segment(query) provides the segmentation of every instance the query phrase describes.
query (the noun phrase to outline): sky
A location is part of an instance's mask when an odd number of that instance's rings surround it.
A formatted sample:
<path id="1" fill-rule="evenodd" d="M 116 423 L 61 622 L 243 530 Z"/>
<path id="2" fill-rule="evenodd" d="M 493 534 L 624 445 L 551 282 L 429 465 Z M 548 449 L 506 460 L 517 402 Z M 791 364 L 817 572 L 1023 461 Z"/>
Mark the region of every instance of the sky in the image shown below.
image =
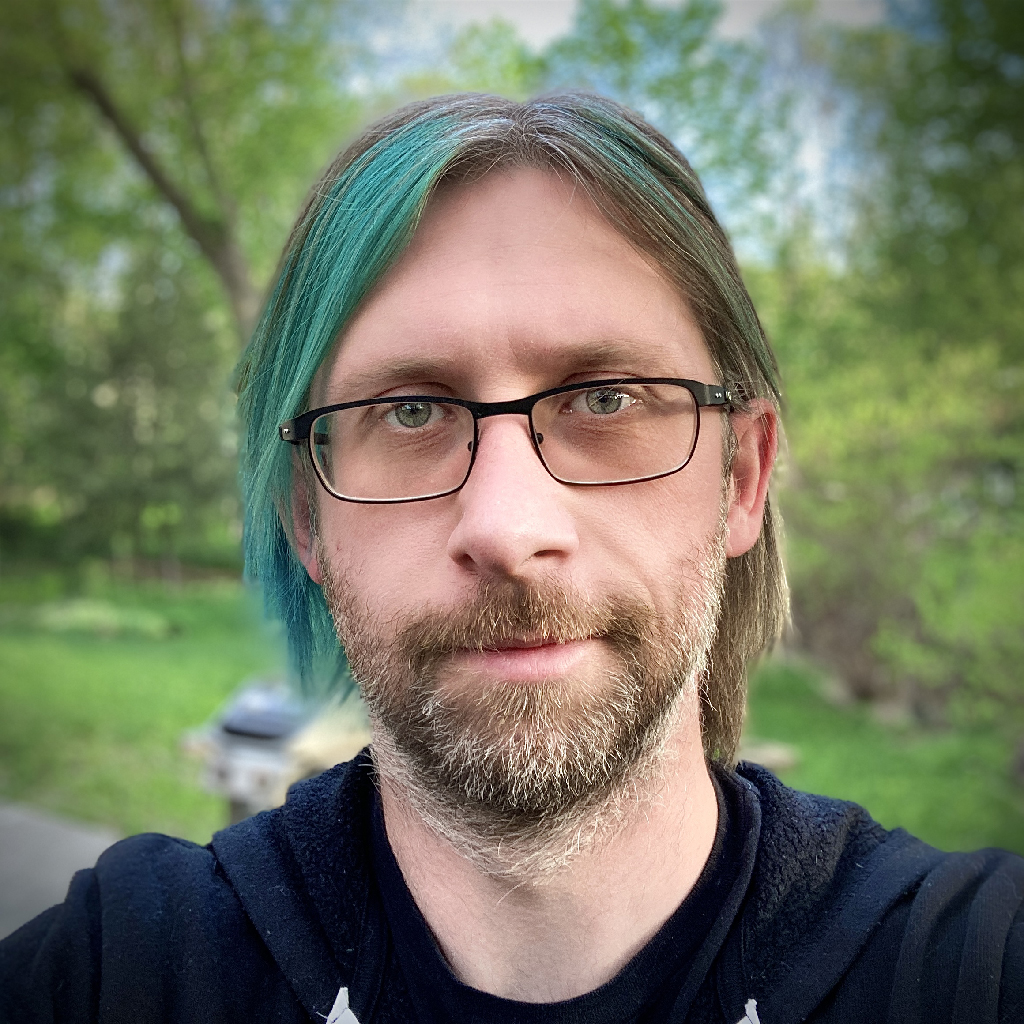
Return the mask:
<path id="1" fill-rule="evenodd" d="M 577 0 L 414 0 L 414 4 L 438 20 L 458 26 L 475 21 L 487 21 L 496 16 L 512 22 L 528 42 L 539 47 L 569 29 Z M 782 0 L 724 0 L 725 12 L 718 31 L 727 36 L 741 36 L 749 33 L 763 16 L 779 6 Z M 818 0 L 819 13 L 827 19 L 855 25 L 869 24 L 882 18 L 885 0 Z"/>

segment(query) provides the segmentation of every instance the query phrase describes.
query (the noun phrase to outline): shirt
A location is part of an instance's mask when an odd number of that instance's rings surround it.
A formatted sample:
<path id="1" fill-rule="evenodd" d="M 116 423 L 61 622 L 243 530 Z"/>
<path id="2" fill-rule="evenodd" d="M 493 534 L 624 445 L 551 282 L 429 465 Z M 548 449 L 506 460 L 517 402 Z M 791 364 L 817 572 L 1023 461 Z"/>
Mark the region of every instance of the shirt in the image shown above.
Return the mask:
<path id="1" fill-rule="evenodd" d="M 716 834 L 711 854 L 693 889 L 660 929 L 617 975 L 595 990 L 565 1001 L 550 1003 L 528 1003 L 501 998 L 467 986 L 455 977 L 406 885 L 387 838 L 379 795 L 374 802 L 372 838 L 374 867 L 398 965 L 410 993 L 417 1024 L 443 1024 L 455 1020 L 469 1024 L 632 1024 L 663 1019 L 684 985 L 692 963 L 732 891 L 747 887 L 754 850 L 744 848 L 743 837 L 750 832 L 751 810 L 733 776 L 724 773 L 714 778 L 719 810 Z"/>

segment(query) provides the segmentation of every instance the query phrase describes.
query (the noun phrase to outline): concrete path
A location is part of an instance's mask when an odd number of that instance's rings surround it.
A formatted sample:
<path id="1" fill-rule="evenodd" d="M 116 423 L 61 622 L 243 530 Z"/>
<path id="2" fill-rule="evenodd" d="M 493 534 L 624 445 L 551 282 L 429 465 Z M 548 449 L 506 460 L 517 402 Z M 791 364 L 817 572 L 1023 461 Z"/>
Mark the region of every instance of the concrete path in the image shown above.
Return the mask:
<path id="1" fill-rule="evenodd" d="M 75 871 L 92 866 L 101 852 L 120 837 L 104 828 L 69 821 L 48 813 L 20 805 L 0 804 L 0 939 L 9 934 L 43 910 L 64 899 L 70 881 Z"/>

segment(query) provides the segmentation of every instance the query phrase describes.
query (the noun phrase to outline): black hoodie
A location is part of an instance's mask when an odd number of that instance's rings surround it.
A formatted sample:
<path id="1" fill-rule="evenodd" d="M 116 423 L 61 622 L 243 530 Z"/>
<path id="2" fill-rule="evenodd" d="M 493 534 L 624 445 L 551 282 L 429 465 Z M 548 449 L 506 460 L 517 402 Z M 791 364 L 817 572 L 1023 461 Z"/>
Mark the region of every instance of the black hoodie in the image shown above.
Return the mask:
<path id="1" fill-rule="evenodd" d="M 621 976 L 594 992 L 560 1004 L 520 1004 L 473 992 L 450 975 L 413 906 L 383 840 L 371 763 L 365 755 L 293 788 L 284 807 L 252 818 L 217 834 L 207 848 L 159 835 L 134 836 L 107 850 L 93 869 L 76 874 L 66 899 L 0 943 L 0 1020 L 7 1024 L 149 1024 L 186 1022 L 424 1024 L 446 1014 L 452 1020 L 560 1021 L 597 1019 L 601 997 L 622 991 Z M 743 763 L 735 773 L 717 772 L 721 823 L 710 865 L 676 916 L 622 974 L 665 962 L 650 952 L 689 908 L 703 907 L 707 927 L 683 952 L 676 967 L 627 1021 L 684 1024 L 779 1024 L 857 1022 L 876 1024 L 1019 1024 L 1024 1021 L 1024 859 L 998 850 L 946 855 L 898 830 L 886 832 L 857 805 L 791 791 L 760 767 Z M 453 1006 L 431 998 L 430 971 L 441 971 L 437 992 L 452 992 Z M 401 911 L 410 925 L 395 940 L 390 924 Z M 416 942 L 429 963 L 421 970 L 409 959 Z M 717 913 L 706 915 L 712 893 Z"/>

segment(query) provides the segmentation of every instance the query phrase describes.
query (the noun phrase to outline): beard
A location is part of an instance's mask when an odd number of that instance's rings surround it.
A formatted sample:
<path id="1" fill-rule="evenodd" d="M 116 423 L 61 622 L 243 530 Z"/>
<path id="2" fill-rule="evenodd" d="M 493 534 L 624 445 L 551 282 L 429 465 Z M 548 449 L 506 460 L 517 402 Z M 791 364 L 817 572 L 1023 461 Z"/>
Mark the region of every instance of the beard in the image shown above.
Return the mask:
<path id="1" fill-rule="evenodd" d="M 379 775 L 402 795 L 430 828 L 488 873 L 534 879 L 554 872 L 626 819 L 625 809 L 654 789 L 665 768 L 667 741 L 688 698 L 696 710 L 696 695 L 716 634 L 724 577 L 724 526 L 682 563 L 672 606 L 662 613 L 648 602 L 619 593 L 592 602 L 567 587 L 510 578 L 481 584 L 471 599 L 455 608 L 422 608 L 402 627 L 356 603 L 354 588 L 320 556 L 324 592 L 353 675 L 360 686 L 374 730 L 373 756 Z M 448 663 L 458 652 L 494 650 L 526 636 L 551 642 L 598 640 L 606 657 L 575 674 L 530 682 L 464 680 Z"/>

